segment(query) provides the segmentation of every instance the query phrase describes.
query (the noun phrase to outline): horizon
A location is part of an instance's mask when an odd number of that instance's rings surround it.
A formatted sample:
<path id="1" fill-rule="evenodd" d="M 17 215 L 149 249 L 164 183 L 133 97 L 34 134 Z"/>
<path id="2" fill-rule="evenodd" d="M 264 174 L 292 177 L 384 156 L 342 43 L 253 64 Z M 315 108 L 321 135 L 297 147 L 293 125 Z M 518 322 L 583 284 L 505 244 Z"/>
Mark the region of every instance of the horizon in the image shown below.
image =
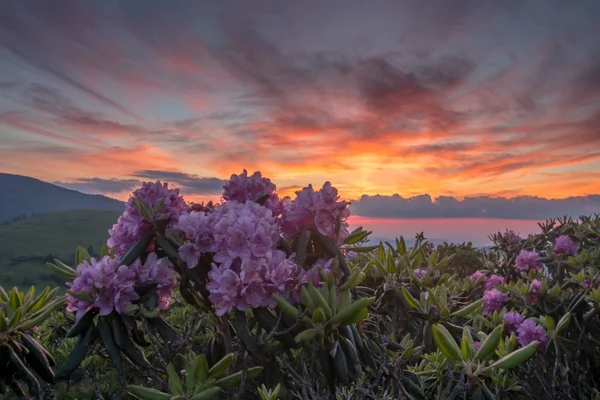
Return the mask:
<path id="1" fill-rule="evenodd" d="M 463 198 L 520 199 L 524 196 L 540 197 L 545 208 L 555 199 L 583 198 L 576 207 L 596 210 L 600 183 L 600 87 L 597 83 L 600 66 L 600 4 L 585 0 L 572 7 L 557 1 L 544 3 L 446 2 L 436 0 L 432 8 L 406 2 L 375 1 L 368 7 L 357 1 L 324 3 L 307 1 L 302 8 L 293 3 L 252 2 L 192 3 L 177 7 L 154 1 L 145 1 L 143 14 L 135 3 L 78 2 L 46 8 L 36 7 L 34 1 L 8 1 L 0 3 L 0 25 L 8 40 L 0 41 L 0 137 L 0 170 L 123 200 L 144 180 L 163 180 L 179 186 L 186 198 L 196 201 L 218 198 L 223 183 L 234 173 L 261 171 L 277 185 L 279 194 L 291 195 L 309 183 L 331 182 L 344 198 L 360 203 L 365 215 L 374 216 L 375 201 L 393 210 L 418 202 L 422 216 L 428 210 L 439 213 L 428 196 L 454 208 Z M 491 202 L 477 209 L 480 216 L 497 213 L 513 218 L 524 211 L 500 211 L 505 205 Z M 528 202 L 516 206 L 535 211 L 537 205 Z M 552 210 L 572 209 L 575 205 L 563 203 Z"/>

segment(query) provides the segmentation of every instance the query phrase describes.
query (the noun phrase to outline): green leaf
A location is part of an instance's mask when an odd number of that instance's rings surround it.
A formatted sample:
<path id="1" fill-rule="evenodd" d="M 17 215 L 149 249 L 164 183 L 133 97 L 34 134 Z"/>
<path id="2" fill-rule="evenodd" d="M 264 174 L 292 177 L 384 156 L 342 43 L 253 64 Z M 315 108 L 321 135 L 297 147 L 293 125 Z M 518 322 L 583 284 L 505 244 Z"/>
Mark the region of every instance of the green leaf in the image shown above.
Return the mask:
<path id="1" fill-rule="evenodd" d="M 91 259 L 91 258 L 89 254 L 85 248 L 79 245 L 78 245 L 76 249 L 75 257 L 76 261 L 76 264 L 79 265 L 83 263 L 83 261 L 88 261 L 88 263 Z"/>
<path id="2" fill-rule="evenodd" d="M 126 388 L 129 393 L 138 398 L 144 400 L 171 400 L 171 395 L 167 393 L 162 392 L 155 389 L 143 387 L 144 386 L 131 385 L 127 385 Z"/>
<path id="3" fill-rule="evenodd" d="M 535 341 L 528 345 L 505 356 L 491 365 L 491 366 L 485 369 L 497 368 L 506 369 L 516 367 L 521 365 L 531 358 L 537 349 L 539 342 Z"/>
<path id="4" fill-rule="evenodd" d="M 463 333 L 461 343 L 461 354 L 463 359 L 466 360 L 472 359 L 475 354 L 476 354 L 477 350 L 474 344 L 470 329 L 466 325 L 463 329 Z"/>
<path id="5" fill-rule="evenodd" d="M 401 292 L 403 296 L 409 305 L 416 310 L 420 310 L 420 305 L 418 301 L 412 296 L 404 286 L 401 287 Z"/>
<path id="6" fill-rule="evenodd" d="M 485 338 L 475 356 L 475 360 L 486 360 L 490 358 L 494 353 L 502 336 L 504 325 L 499 325 Z"/>
<path id="7" fill-rule="evenodd" d="M 476 312 L 483 304 L 483 298 L 469 304 L 458 310 L 452 313 L 451 312 L 451 317 L 465 317 L 471 314 Z"/>
<path id="8" fill-rule="evenodd" d="M 447 329 L 441 324 L 433 324 L 432 327 L 433 337 L 437 345 L 445 356 L 451 359 L 458 361 L 462 360 L 461 351 L 454 339 Z"/>

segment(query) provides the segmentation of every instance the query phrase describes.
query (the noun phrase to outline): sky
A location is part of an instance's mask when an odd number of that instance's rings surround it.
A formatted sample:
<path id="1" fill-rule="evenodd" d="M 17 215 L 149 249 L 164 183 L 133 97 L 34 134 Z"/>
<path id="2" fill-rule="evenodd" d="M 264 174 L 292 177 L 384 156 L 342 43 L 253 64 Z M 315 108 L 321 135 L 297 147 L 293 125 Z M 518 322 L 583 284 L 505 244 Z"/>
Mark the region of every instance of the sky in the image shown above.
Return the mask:
<path id="1" fill-rule="evenodd" d="M 58 2 L 3 0 L 0 4 L 0 172 L 26 175 L 74 189 L 124 199 L 144 181 L 170 181 L 191 200 L 219 199 L 223 183 L 234 173 L 260 171 L 276 183 L 281 194 L 288 195 L 310 183 L 317 187 L 329 180 L 363 217 L 436 216 L 514 218 L 580 211 L 600 212 L 600 166 L 600 23 L 600 2 L 595 0 L 567 2 L 558 0 L 506 1 L 461 0 L 399 1 L 251 1 L 65 0 Z"/>

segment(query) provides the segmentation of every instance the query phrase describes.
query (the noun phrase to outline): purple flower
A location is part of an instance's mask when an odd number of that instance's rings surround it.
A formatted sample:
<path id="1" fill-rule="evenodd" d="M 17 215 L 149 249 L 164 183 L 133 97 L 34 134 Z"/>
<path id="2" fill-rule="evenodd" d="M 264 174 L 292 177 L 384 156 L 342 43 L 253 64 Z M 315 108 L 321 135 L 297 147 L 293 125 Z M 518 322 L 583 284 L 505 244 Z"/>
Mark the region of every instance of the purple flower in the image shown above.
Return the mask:
<path id="1" fill-rule="evenodd" d="M 536 251 L 528 251 L 523 248 L 517 257 L 515 261 L 515 265 L 518 270 L 526 272 L 532 269 L 538 270 L 539 271 L 542 267 L 540 260 L 539 262 L 540 256 Z"/>
<path id="2" fill-rule="evenodd" d="M 358 253 L 354 251 L 348 251 L 346 254 L 346 258 L 350 261 L 356 259 L 358 257 Z"/>
<path id="3" fill-rule="evenodd" d="M 429 251 L 433 251 L 435 249 L 436 245 L 434 244 L 435 243 L 429 242 L 427 246 L 427 247 Z"/>
<path id="4" fill-rule="evenodd" d="M 469 278 L 471 281 L 475 281 L 480 278 L 482 278 L 484 283 L 487 279 L 486 275 L 482 272 L 478 270 L 479 271 L 474 272 Z"/>
<path id="5" fill-rule="evenodd" d="M 92 308 L 97 308 L 100 315 L 108 315 L 115 311 L 120 314 L 140 298 L 134 287 L 144 283 L 156 283 L 156 291 L 159 298 L 159 308 L 164 309 L 168 307 L 173 288 L 176 282 L 175 272 L 167 258 L 158 259 L 156 253 L 150 253 L 145 264 L 141 264 L 139 260 L 129 267 L 123 265 L 119 265 L 119 261 L 106 256 L 98 260 L 92 258 L 89 262 L 85 261 L 77 267 L 77 274 L 73 281 L 67 284 L 71 292 L 79 294 L 84 292 L 88 298 L 83 300 L 69 294 L 65 295 L 67 303 L 67 310 L 76 313 L 76 320 Z"/>
<path id="6" fill-rule="evenodd" d="M 280 222 L 282 232 L 285 238 L 291 238 L 295 236 L 304 229 L 316 228 L 321 234 L 330 238 L 338 244 L 341 244 L 345 238 L 349 235 L 347 219 L 350 215 L 350 211 L 348 207 L 350 203 L 343 201 L 338 201 L 339 198 L 337 189 L 331 186 L 330 182 L 326 182 L 320 190 L 315 192 L 311 184 L 300 191 L 296 192 L 296 199 L 285 205 L 282 219 Z M 336 233 L 336 229 L 338 218 L 340 222 L 340 227 L 339 238 Z"/>
<path id="7" fill-rule="evenodd" d="M 521 237 L 512 230 L 507 229 L 503 235 L 503 240 L 506 241 L 510 248 L 515 246 L 522 240 Z"/>
<path id="8" fill-rule="evenodd" d="M 503 320 L 506 324 L 507 332 L 511 333 L 516 333 L 520 325 L 525 319 L 525 317 L 518 312 L 516 311 L 512 311 L 507 313 L 503 315 Z"/>
<path id="9" fill-rule="evenodd" d="M 539 280 L 535 279 L 531 282 L 530 291 L 530 293 L 534 295 L 539 295 L 541 291 L 542 285 L 542 284 Z"/>
<path id="10" fill-rule="evenodd" d="M 487 315 L 495 311 L 499 311 L 504 305 L 504 304 L 510 300 L 510 297 L 497 289 L 492 289 L 484 292 L 483 296 L 484 302 L 484 309 L 483 314 Z"/>
<path id="11" fill-rule="evenodd" d="M 147 182 L 143 183 L 142 187 L 135 191 L 127 204 L 126 209 L 117 222 L 109 231 L 110 237 L 107 242 L 107 246 L 115 251 L 115 256 L 119 257 L 127 253 L 132 246 L 146 233 L 151 229 L 153 222 L 160 221 L 164 221 L 168 227 L 177 221 L 180 215 L 188 212 L 189 207 L 177 189 L 168 189 L 168 183 L 155 182 Z M 135 202 L 140 201 L 150 209 L 160 206 L 154 213 L 153 221 L 148 220 L 144 217 Z"/>
<path id="12" fill-rule="evenodd" d="M 209 282 L 206 287 L 210 294 L 209 298 L 215 307 L 217 315 L 221 316 L 235 309 L 244 310 L 249 306 L 254 308 L 267 307 L 272 308 L 277 305 L 273 298 L 273 294 L 279 294 L 283 295 L 289 290 L 293 289 L 295 282 L 296 264 L 291 258 L 287 258 L 284 252 L 276 250 L 269 252 L 265 258 L 250 257 L 243 260 L 237 259 L 219 266 L 214 263 L 209 274 Z"/>
<path id="13" fill-rule="evenodd" d="M 538 351 L 543 351 L 543 350 L 547 344 L 549 339 L 542 326 L 538 325 L 533 319 L 527 319 L 521 323 L 517 330 L 517 335 L 518 343 L 523 347 L 535 341 L 539 341 Z"/>
<path id="14" fill-rule="evenodd" d="M 554 242 L 553 251 L 555 254 L 560 255 L 573 256 L 578 252 L 578 247 L 576 243 L 574 243 L 570 237 L 566 235 L 563 235 L 556 238 Z"/>
<path id="15" fill-rule="evenodd" d="M 273 215 L 278 216 L 283 212 L 283 205 L 277 194 L 275 194 L 276 189 L 276 185 L 272 183 L 270 179 L 263 177 L 261 173 L 257 171 L 253 175 L 249 177 L 246 169 L 240 175 L 232 174 L 230 179 L 224 186 L 223 199 L 227 201 L 236 201 L 240 203 L 245 203 L 248 201 L 255 201 L 260 197 L 264 195 L 270 195 L 268 199 L 265 201 L 264 206 L 272 211 Z"/>
<path id="16" fill-rule="evenodd" d="M 478 350 L 480 349 L 482 344 L 481 341 L 475 341 L 474 344 L 475 348 Z"/>
<path id="17" fill-rule="evenodd" d="M 427 273 L 427 270 L 423 269 L 415 269 L 414 268 L 413 273 L 419 280 L 422 280 Z"/>
<path id="18" fill-rule="evenodd" d="M 219 263 L 226 263 L 238 258 L 256 257 L 260 258 L 265 257 L 268 253 L 276 248 L 279 240 L 278 226 L 271 211 L 255 202 L 240 203 L 236 201 L 229 201 L 216 207 L 212 216 L 213 222 L 212 227 L 214 260 Z"/>
<path id="19" fill-rule="evenodd" d="M 504 278 L 498 275 L 494 274 L 488 278 L 484 281 L 484 289 L 487 290 L 494 288 L 504 283 L 505 282 Z"/>

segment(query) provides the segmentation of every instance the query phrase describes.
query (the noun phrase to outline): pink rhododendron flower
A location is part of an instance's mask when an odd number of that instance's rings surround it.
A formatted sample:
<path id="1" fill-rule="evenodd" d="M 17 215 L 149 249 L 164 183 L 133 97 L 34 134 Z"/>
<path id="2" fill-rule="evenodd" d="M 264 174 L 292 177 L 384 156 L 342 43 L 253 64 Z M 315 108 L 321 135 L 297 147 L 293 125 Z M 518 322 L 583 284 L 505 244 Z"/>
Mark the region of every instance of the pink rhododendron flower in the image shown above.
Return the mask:
<path id="1" fill-rule="evenodd" d="M 533 319 L 527 319 L 521 323 L 517 330 L 517 336 L 518 342 L 522 347 L 526 346 L 534 341 L 539 341 L 538 351 L 543 351 L 549 340 L 548 336 L 545 332 L 542 326 L 537 324 Z"/>
<path id="2" fill-rule="evenodd" d="M 510 298 L 509 296 L 503 293 L 497 289 L 492 289 L 484 292 L 483 296 L 484 302 L 484 307 L 483 314 L 487 315 L 495 311 L 499 311 Z"/>
<path id="3" fill-rule="evenodd" d="M 530 251 L 523 249 L 517 257 L 515 261 L 515 265 L 518 270 L 526 272 L 532 269 L 538 270 L 539 271 L 542 267 L 540 260 L 539 262 L 540 256 L 536 251 Z"/>
<path id="4" fill-rule="evenodd" d="M 484 279 L 484 289 L 487 290 L 497 287 L 505 282 L 504 278 L 498 275 L 494 274 L 493 275 L 486 279 Z"/>
<path id="5" fill-rule="evenodd" d="M 536 295 L 537 295 L 541 292 L 542 284 L 539 280 L 535 279 L 531 282 L 530 293 Z"/>
<path id="6" fill-rule="evenodd" d="M 213 244 L 212 227 L 212 221 L 211 217 L 212 213 L 208 213 L 200 211 L 191 211 L 190 213 L 182 214 L 179 218 L 178 223 L 174 230 L 181 232 L 189 242 L 182 245 L 178 250 L 178 255 L 186 264 L 188 268 L 195 268 L 203 252 L 211 252 Z"/>
<path id="7" fill-rule="evenodd" d="M 419 280 L 422 280 L 425 275 L 427 274 L 427 270 L 423 269 L 415 269 L 414 268 L 413 273 Z"/>
<path id="8" fill-rule="evenodd" d="M 484 283 L 487 279 L 487 276 L 482 272 L 478 270 L 479 271 L 474 272 L 469 278 L 471 281 L 475 281 L 480 278 L 482 278 Z"/>
<path id="9" fill-rule="evenodd" d="M 578 252 L 578 247 L 569 236 L 563 235 L 556 238 L 554 242 L 553 251 L 555 254 L 560 255 L 573 256 Z"/>
<path id="10" fill-rule="evenodd" d="M 507 229 L 503 235 L 503 239 L 507 242 L 510 247 L 513 247 L 517 245 L 522 239 L 521 237 L 512 230 Z"/>
<path id="11" fill-rule="evenodd" d="M 209 283 L 205 286 L 210 293 L 209 298 L 214 305 L 217 315 L 221 316 L 235 309 L 242 311 L 249 306 L 254 308 L 267 307 L 273 308 L 277 305 L 272 296 L 274 294 L 282 294 L 293 289 L 295 273 L 297 268 L 296 264 L 291 258 L 287 258 L 283 251 L 272 251 L 263 258 L 256 258 L 236 259 L 218 266 L 214 262 L 209 275 Z"/>
<path id="12" fill-rule="evenodd" d="M 331 186 L 330 182 L 326 182 L 320 190 L 315 192 L 311 184 L 300 191 L 296 192 L 297 198 L 285 206 L 281 223 L 281 229 L 284 237 L 290 238 L 295 236 L 304 229 L 308 229 L 312 227 L 316 228 L 321 234 L 330 238 L 336 243 L 341 244 L 345 238 L 349 235 L 347 219 L 350 215 L 350 211 L 348 207 L 350 203 L 343 201 L 338 201 L 339 198 L 337 189 Z M 340 221 L 340 226 L 339 239 L 336 234 L 336 222 L 339 217 Z"/>
<path id="13" fill-rule="evenodd" d="M 236 201 L 229 201 L 217 207 L 212 215 L 212 228 L 214 261 L 218 263 L 228 263 L 237 258 L 245 259 L 249 257 L 263 258 L 271 251 L 276 249 L 279 239 L 278 227 L 275 218 L 270 210 L 254 202 L 240 203 Z"/>
<path id="14" fill-rule="evenodd" d="M 117 222 L 109 231 L 110 237 L 107 242 L 107 246 L 115 251 L 116 258 L 126 254 L 133 245 L 146 233 L 152 228 L 152 222 L 145 219 L 135 203 L 135 199 L 140 200 L 151 209 L 159 205 L 162 200 L 162 205 L 154 214 L 154 221 L 163 220 L 168 226 L 178 221 L 179 216 L 187 212 L 189 207 L 180 194 L 178 189 L 169 189 L 168 184 L 158 181 L 153 183 L 151 182 L 143 183 L 142 187 L 135 191 L 127 203 L 125 212 L 120 216 Z"/>
<path id="15" fill-rule="evenodd" d="M 143 283 L 155 283 L 157 287 L 157 294 L 159 298 L 159 307 L 164 310 L 168 307 L 173 287 L 176 282 L 175 274 L 169 261 L 165 258 L 158 260 L 156 253 L 150 253 L 145 264 L 141 264 L 139 260 L 129 267 L 119 264 L 119 260 L 106 256 L 98 260 L 92 258 L 89 262 L 85 261 L 77 267 L 77 275 L 73 281 L 67 284 L 71 292 L 78 293 L 85 292 L 90 300 L 81 300 L 69 294 L 65 295 L 68 311 L 76 313 L 76 319 L 78 319 L 89 310 L 98 307 L 100 315 L 107 315 L 115 311 L 121 315 L 127 307 L 132 305 L 140 297 L 134 288 Z"/>
<path id="16" fill-rule="evenodd" d="M 516 311 L 512 311 L 507 313 L 503 316 L 503 321 L 505 322 L 508 334 L 509 333 L 516 333 L 520 325 L 525 319 L 525 317 L 518 312 Z"/>
<path id="17" fill-rule="evenodd" d="M 246 169 L 239 175 L 233 174 L 228 182 L 224 186 L 223 198 L 227 201 L 236 201 L 243 204 L 247 201 L 255 201 L 260 197 L 264 195 L 271 195 L 265 202 L 264 206 L 272 211 L 273 215 L 280 215 L 283 211 L 283 205 L 277 194 L 275 193 L 276 185 L 272 183 L 270 179 L 263 177 L 261 173 L 257 171 L 253 175 L 249 177 Z"/>

